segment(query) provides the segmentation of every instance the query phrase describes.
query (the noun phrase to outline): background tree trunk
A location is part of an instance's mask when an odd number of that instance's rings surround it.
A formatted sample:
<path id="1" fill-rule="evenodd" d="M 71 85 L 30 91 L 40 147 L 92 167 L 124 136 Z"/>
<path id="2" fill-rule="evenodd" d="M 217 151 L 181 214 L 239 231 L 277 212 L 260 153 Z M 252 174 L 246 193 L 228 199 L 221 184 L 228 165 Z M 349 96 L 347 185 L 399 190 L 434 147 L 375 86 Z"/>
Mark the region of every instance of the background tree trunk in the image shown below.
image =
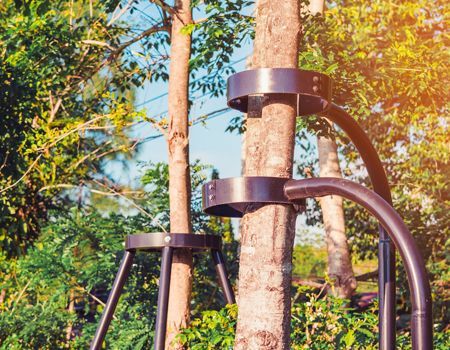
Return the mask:
<path id="1" fill-rule="evenodd" d="M 345 231 L 345 223 L 342 197 L 336 196 L 327 196 L 322 198 L 319 201 L 321 207 L 325 231 L 328 256 L 328 274 L 334 285 L 333 288 L 329 288 L 329 292 L 336 296 L 344 298 L 350 298 L 357 287 L 357 284 L 352 267 L 351 259 Z M 319 159 L 320 173 L 320 177 L 342 177 L 339 162 L 336 142 L 330 138 L 322 137 L 318 137 L 317 140 Z M 324 0 L 310 0 L 309 7 L 309 11 L 313 14 L 323 13 L 324 9 Z M 331 128 L 334 126 L 329 121 Z"/>
<path id="2" fill-rule="evenodd" d="M 326 239 L 328 258 L 328 274 L 334 286 L 328 290 L 333 295 L 344 298 L 350 298 L 357 287 L 357 284 L 352 267 L 351 259 L 345 231 L 345 223 L 342 197 L 336 196 L 327 196 L 320 198 L 319 202 L 321 207 Z M 320 173 L 320 177 L 342 177 L 340 169 L 336 142 L 331 139 L 319 136 L 317 140 L 318 146 Z"/>
<path id="3" fill-rule="evenodd" d="M 180 32 L 183 27 L 192 22 L 192 17 L 190 5 L 190 0 L 177 0 L 174 7 L 175 13 L 172 20 L 171 41 L 171 52 L 168 100 L 169 121 L 168 138 L 169 168 L 170 225 L 170 231 L 174 233 L 190 233 L 192 229 L 190 217 L 190 179 L 188 125 L 188 97 L 189 75 L 189 62 L 191 50 L 191 36 Z M 177 250 L 174 255 L 172 267 L 172 272 L 168 314 L 166 348 L 179 348 L 178 344 L 171 344 L 180 327 L 186 326 L 189 320 L 192 283 L 192 252 L 188 250 Z"/>
<path id="4" fill-rule="evenodd" d="M 290 319 L 290 293 L 292 262 L 292 248 L 294 236 L 296 214 L 291 206 L 269 205 L 247 214 L 242 218 L 240 264 L 238 290 L 238 302 L 239 308 L 235 349 L 289 349 Z M 295 97 L 288 101 L 271 98 L 264 106 L 261 119 L 247 119 L 245 151 L 245 175 L 288 177 L 292 177 L 294 143 L 296 119 Z M 297 67 L 300 26 L 300 12 L 298 0 L 275 1 L 259 0 L 256 6 L 256 31 L 252 67 Z"/>

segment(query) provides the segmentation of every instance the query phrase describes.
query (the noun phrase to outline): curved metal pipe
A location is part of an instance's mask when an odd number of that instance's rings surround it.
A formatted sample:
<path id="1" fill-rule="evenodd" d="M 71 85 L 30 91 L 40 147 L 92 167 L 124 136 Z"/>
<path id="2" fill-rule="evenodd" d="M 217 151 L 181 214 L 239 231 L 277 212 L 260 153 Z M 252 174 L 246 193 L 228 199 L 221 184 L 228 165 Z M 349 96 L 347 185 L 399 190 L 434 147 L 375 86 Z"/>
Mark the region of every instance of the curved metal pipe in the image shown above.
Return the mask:
<path id="1" fill-rule="evenodd" d="M 395 349 L 396 327 L 395 313 L 396 305 L 395 280 L 395 249 L 383 227 L 379 225 L 379 274 L 378 278 L 379 294 L 379 346 L 380 350 L 388 350 Z M 327 118 L 339 126 L 348 136 L 355 146 L 364 162 L 366 167 L 375 192 L 379 195 L 392 206 L 392 199 L 388 180 L 382 164 L 376 151 L 367 135 L 357 122 L 343 109 L 335 104 L 332 104 L 326 115 Z"/>
<path id="2" fill-rule="evenodd" d="M 413 350 L 432 350 L 432 325 L 431 292 L 424 261 L 412 236 L 404 223 L 392 206 L 376 193 L 359 184 L 345 179 L 329 178 L 315 178 L 301 180 L 290 180 L 286 183 L 284 188 L 286 196 L 294 202 L 300 199 L 330 195 L 339 195 L 360 204 L 379 220 L 395 244 L 399 251 L 406 269 L 411 296 L 412 309 L 411 326 Z"/>

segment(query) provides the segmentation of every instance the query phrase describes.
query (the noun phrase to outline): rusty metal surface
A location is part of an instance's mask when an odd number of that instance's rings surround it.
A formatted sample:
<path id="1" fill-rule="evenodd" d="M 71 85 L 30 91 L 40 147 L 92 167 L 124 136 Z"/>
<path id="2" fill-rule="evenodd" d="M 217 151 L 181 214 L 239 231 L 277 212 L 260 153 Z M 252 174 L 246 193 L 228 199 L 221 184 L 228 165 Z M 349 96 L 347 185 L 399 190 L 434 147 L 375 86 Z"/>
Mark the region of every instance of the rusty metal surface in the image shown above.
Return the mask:
<path id="1" fill-rule="evenodd" d="M 284 184 L 289 180 L 288 178 L 266 177 L 256 177 L 250 176 L 248 177 L 241 177 L 213 180 L 204 185 L 202 189 L 203 197 L 203 211 L 210 215 L 228 217 L 242 217 L 246 212 L 255 210 L 266 204 L 278 204 L 293 205 L 283 193 Z"/>
<path id="2" fill-rule="evenodd" d="M 228 78 L 227 96 L 228 106 L 239 111 L 247 113 L 249 108 L 249 97 L 258 96 L 264 96 L 270 101 L 270 95 L 280 95 L 284 94 L 297 95 L 297 111 L 299 116 L 322 113 L 328 109 L 331 103 L 332 91 L 332 81 L 328 76 L 317 72 L 301 70 L 294 68 L 260 68 L 240 72 L 233 75 Z M 248 117 L 257 117 L 261 114 L 256 112 L 256 115 L 251 115 Z"/>
<path id="3" fill-rule="evenodd" d="M 127 235 L 125 242 L 125 249 L 129 251 L 132 250 L 160 250 L 165 247 L 180 248 L 186 248 L 198 250 L 208 250 L 212 249 L 219 250 L 221 249 L 221 237 L 207 234 L 196 234 L 164 233 L 158 232 L 156 233 L 146 233 L 131 235 Z"/>

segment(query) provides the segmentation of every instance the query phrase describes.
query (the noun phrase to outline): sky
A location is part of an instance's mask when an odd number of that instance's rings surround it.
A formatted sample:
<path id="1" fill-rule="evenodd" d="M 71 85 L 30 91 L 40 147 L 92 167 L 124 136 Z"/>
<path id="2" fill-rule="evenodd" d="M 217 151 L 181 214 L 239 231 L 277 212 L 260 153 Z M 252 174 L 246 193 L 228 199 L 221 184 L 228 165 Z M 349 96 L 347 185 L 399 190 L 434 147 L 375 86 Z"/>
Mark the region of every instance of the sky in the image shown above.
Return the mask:
<path id="1" fill-rule="evenodd" d="M 241 136 L 235 132 L 231 133 L 225 131 L 231 119 L 242 113 L 230 109 L 226 112 L 202 124 L 193 125 L 190 129 L 190 161 L 200 160 L 202 164 L 212 165 L 218 171 L 221 178 L 241 176 Z M 143 168 L 142 163 L 168 162 L 167 144 L 163 136 L 144 143 L 133 161 L 128 161 L 126 169 L 117 163 L 108 164 L 108 170 L 118 182 L 139 186 Z M 168 107 L 167 100 L 168 83 L 162 82 L 148 83 L 136 91 L 135 106 L 139 109 L 143 108 L 148 117 L 166 113 Z M 226 96 L 212 98 L 207 96 L 198 99 L 190 95 L 193 105 L 190 111 L 190 120 L 194 120 L 198 117 L 223 108 L 227 106 Z M 313 245 L 324 232 L 320 227 L 305 228 L 305 215 L 300 215 L 297 221 L 297 242 L 304 242 Z M 230 60 L 231 64 L 236 72 L 245 71 L 246 59 L 252 52 L 252 43 L 248 41 L 243 43 L 242 47 L 236 50 Z M 132 137 L 143 138 L 161 134 L 149 123 L 141 123 L 133 132 Z M 310 153 L 306 155 L 297 146 L 295 150 L 295 158 L 304 157 L 317 157 L 314 147 Z M 143 7 L 142 12 L 149 11 L 149 7 Z M 233 220 L 233 224 L 237 228 L 237 220 Z M 202 17 L 201 12 L 198 16 Z"/>

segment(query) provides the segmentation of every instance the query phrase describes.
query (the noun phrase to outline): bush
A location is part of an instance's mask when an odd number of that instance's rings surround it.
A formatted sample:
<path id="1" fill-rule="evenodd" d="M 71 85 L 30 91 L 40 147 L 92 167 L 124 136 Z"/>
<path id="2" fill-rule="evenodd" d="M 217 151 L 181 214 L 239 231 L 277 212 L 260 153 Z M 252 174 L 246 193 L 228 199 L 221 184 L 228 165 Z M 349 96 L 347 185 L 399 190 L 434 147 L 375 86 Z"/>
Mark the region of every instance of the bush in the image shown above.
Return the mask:
<path id="1" fill-rule="evenodd" d="M 306 297 L 306 302 L 296 304 L 292 307 L 291 336 L 291 349 L 296 350 L 310 349 L 314 350 L 331 349 L 378 349 L 378 332 L 377 328 L 378 318 L 376 312 L 376 304 L 371 309 L 361 312 L 347 307 L 346 301 L 329 296 L 321 298 L 314 294 L 308 293 Z M 233 348 L 237 315 L 237 305 L 229 305 L 220 311 L 207 311 L 202 313 L 202 317 L 193 320 L 190 326 L 182 331 L 177 338 L 186 349 L 197 350 L 223 349 L 228 350 Z M 434 348 L 441 350 L 450 348 L 450 331 L 435 331 L 434 338 Z M 404 330 L 397 336 L 397 349 L 411 349 L 409 330 Z"/>

